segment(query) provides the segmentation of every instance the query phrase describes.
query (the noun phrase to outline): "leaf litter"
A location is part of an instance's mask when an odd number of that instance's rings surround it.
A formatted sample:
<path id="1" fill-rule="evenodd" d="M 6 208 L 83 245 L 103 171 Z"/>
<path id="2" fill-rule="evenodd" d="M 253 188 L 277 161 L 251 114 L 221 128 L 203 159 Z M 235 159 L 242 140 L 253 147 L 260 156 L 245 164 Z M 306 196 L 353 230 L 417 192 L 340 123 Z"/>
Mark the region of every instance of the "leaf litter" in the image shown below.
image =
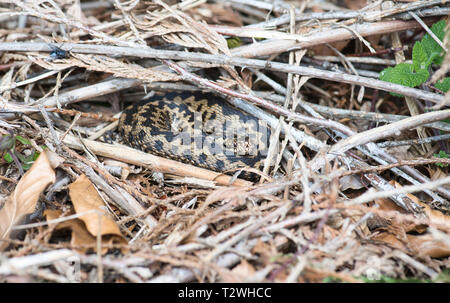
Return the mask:
<path id="1" fill-rule="evenodd" d="M 379 171 L 374 167 L 393 160 L 376 160 L 384 154 L 368 144 L 326 160 L 319 170 L 310 169 L 342 136 L 331 128 L 288 121 L 274 144 L 282 145 L 283 155 L 278 157 L 279 168 L 255 183 L 241 181 L 241 187 L 185 175 L 157 174 L 154 162 L 120 161 L 107 152 L 108 147 L 88 145 L 88 140 L 108 144 L 121 143 L 113 127 L 103 120 L 98 108 L 106 108 L 111 122 L 126 105 L 151 94 L 173 90 L 195 90 L 208 88 L 208 81 L 194 82 L 190 72 L 221 86 L 226 93 L 264 94 L 273 104 L 288 97 L 287 109 L 339 122 L 359 132 L 397 121 L 391 119 L 410 115 L 402 98 L 368 88 L 360 91 L 358 83 L 346 84 L 262 69 L 258 71 L 228 62 L 217 64 L 201 60 L 201 54 L 224 55 L 244 54 L 250 59 L 271 61 L 369 77 L 378 77 L 382 68 L 373 59 L 392 60 L 398 51 L 391 48 L 391 32 L 381 26 L 391 17 L 404 29 L 401 40 L 413 50 L 405 55 L 415 64 L 401 63 L 389 70 L 412 77 L 399 83 L 419 85 L 418 89 L 438 94 L 443 100 L 438 107 L 448 111 L 443 94 L 446 81 L 444 69 L 448 64 L 448 54 L 429 66 L 433 81 L 428 82 L 417 63 L 437 43 L 421 26 L 399 18 L 407 8 L 398 2 L 388 11 L 375 7 L 365 11 L 366 1 L 346 1 L 341 17 L 329 19 L 326 5 L 314 3 L 292 9 L 282 0 L 269 11 L 259 0 L 244 4 L 240 1 L 153 1 L 120 1 L 117 7 L 106 5 L 105 14 L 99 15 L 79 1 L 41 1 L 35 3 L 20 1 L 1 5 L 5 12 L 22 11 L 27 20 L 21 33 L 6 23 L 0 44 L 15 41 L 49 43 L 68 52 L 68 57 L 49 60 L 50 48 L 45 51 L 36 47 L 15 46 L 15 50 L 2 52 L 0 58 L 1 94 L 0 133 L 4 138 L 12 127 L 28 144 L 17 144 L 14 148 L 21 158 L 40 153 L 31 168 L 4 159 L 0 164 L 0 256 L 20 264 L 27 255 L 40 257 L 42 264 L 54 264 L 48 268 L 31 267 L 16 271 L 0 272 L 0 281 L 11 281 L 19 277 L 32 281 L 62 281 L 69 279 L 61 263 L 46 261 L 50 252 L 72 253 L 91 266 L 83 269 L 82 281 L 263 282 L 359 282 L 392 279 L 436 279 L 439 273 L 448 275 L 450 264 L 449 182 L 425 188 L 420 186 L 448 178 L 448 159 L 439 156 L 442 166 L 426 162 L 406 170 L 401 166 Z M 430 149 L 417 148 L 422 142 L 391 150 L 390 156 L 399 161 L 428 159 L 450 148 L 448 142 L 430 140 Z M 399 207 L 396 195 L 355 205 L 348 201 L 383 190 L 408 188 L 412 178 L 418 187 L 401 196 L 420 206 L 417 212 Z M 358 11 L 362 23 L 372 20 L 381 30 L 370 36 L 363 32 L 338 40 L 325 34 L 337 24 L 355 31 L 350 13 Z M 176 62 L 185 72 L 182 76 L 165 65 L 165 56 L 141 58 L 132 51 L 148 47 L 163 51 L 183 52 L 192 56 Z M 384 142 L 417 138 L 417 131 L 409 129 L 392 136 L 383 137 Z M 264 119 L 278 121 L 280 111 L 275 107 L 270 111 L 262 110 Z M 322 35 L 323 42 L 307 45 L 307 53 L 298 50 L 305 41 L 314 41 L 314 35 Z M 442 132 L 447 126 L 440 120 L 422 122 L 416 126 L 438 124 Z M 339 120 L 331 113 L 334 108 L 346 110 L 346 117 Z M 301 18 L 302 14 L 317 17 L 321 26 Z M 440 22 L 439 35 L 448 49 L 448 39 Z M 107 47 L 122 46 L 126 56 L 116 54 Z M 308 103 L 320 104 L 328 110 L 318 112 L 309 107 Z M 91 124 L 82 125 L 80 115 L 90 113 Z M 385 120 L 369 119 L 364 113 L 377 112 Z M 35 110 L 15 116 L 25 104 Z M 438 18 L 445 19 L 438 16 L 423 19 L 431 27 Z M 428 137 L 437 136 L 439 131 L 427 127 Z M 417 96 L 425 110 L 433 105 Z M 323 149 L 314 149 L 312 143 L 319 138 Z M 362 159 L 368 166 L 361 166 L 353 159 Z M 280 46 L 269 49 L 277 37 Z M 57 73 L 40 78 L 47 70 Z M 34 27 L 36 20 L 47 27 Z M 304 41 L 297 41 L 294 35 L 302 35 Z M 93 53 L 83 47 L 98 47 Z M 283 43 L 300 44 L 284 48 Z M 336 57 L 330 63 L 323 56 Z M 52 104 L 44 110 L 38 104 Z M 41 216 L 39 203 L 46 208 Z M 373 167 L 373 173 L 360 172 Z M 435 3 L 447 10 L 446 4 Z M 290 18 L 293 11 L 298 18 Z"/>

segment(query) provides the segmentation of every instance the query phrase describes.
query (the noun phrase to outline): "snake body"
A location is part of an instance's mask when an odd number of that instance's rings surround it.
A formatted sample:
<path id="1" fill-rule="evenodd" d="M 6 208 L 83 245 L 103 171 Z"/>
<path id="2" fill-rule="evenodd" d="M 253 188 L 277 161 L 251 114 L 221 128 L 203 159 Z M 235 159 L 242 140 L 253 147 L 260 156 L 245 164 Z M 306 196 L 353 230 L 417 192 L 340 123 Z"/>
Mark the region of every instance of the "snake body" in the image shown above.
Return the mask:
<path id="1" fill-rule="evenodd" d="M 199 167 L 221 172 L 225 172 L 243 167 L 261 168 L 268 146 L 268 140 L 271 130 L 257 119 L 231 106 L 221 98 L 210 93 L 194 92 L 183 92 L 181 93 L 169 93 L 162 96 L 156 96 L 139 102 L 126 109 L 121 115 L 118 128 L 124 143 L 139 150 Z"/>

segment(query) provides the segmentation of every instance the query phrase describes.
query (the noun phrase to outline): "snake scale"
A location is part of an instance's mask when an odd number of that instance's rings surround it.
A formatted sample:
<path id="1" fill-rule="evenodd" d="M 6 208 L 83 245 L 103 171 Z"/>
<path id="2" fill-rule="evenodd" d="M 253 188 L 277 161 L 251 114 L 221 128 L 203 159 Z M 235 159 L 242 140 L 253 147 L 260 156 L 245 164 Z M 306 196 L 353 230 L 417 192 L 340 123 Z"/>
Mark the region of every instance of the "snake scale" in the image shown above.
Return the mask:
<path id="1" fill-rule="evenodd" d="M 118 128 L 124 143 L 139 150 L 199 167 L 221 172 L 229 172 L 241 167 L 261 168 L 268 148 L 268 143 L 270 136 L 270 128 L 256 118 L 245 113 L 232 106 L 221 98 L 211 93 L 195 92 L 173 92 L 160 96 L 156 95 L 149 99 L 143 100 L 127 108 L 121 115 Z"/>

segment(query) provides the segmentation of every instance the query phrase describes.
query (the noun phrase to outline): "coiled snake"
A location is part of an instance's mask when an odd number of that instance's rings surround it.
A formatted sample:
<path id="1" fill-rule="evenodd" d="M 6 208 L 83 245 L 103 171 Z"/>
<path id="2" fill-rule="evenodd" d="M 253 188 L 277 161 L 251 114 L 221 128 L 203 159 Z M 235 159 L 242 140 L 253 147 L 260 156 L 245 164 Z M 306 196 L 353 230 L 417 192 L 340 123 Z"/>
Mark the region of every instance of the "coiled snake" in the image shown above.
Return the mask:
<path id="1" fill-rule="evenodd" d="M 119 121 L 119 131 L 125 144 L 149 153 L 219 172 L 231 171 L 241 167 L 261 168 L 268 148 L 268 138 L 270 138 L 270 129 L 263 121 L 244 113 L 228 104 L 225 100 L 210 93 L 192 92 L 183 92 L 181 93 L 169 93 L 162 96 L 156 96 L 139 102 L 126 109 L 122 114 Z"/>

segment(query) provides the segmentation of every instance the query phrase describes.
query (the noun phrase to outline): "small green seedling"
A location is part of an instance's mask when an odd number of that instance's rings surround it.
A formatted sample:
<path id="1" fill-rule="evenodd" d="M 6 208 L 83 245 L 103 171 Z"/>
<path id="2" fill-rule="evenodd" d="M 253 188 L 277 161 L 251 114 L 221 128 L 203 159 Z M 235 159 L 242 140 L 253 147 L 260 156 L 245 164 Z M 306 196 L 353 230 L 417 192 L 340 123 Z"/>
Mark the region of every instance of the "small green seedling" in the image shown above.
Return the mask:
<path id="1" fill-rule="evenodd" d="M 450 155 L 445 152 L 447 151 L 441 150 L 438 154 L 434 154 L 434 158 L 435 157 L 443 159 L 448 159 L 450 156 Z M 447 167 L 449 165 L 446 163 L 436 163 L 436 165 L 443 168 L 443 167 Z"/>
<path id="2" fill-rule="evenodd" d="M 17 166 L 21 175 L 32 166 L 33 162 L 38 158 L 39 154 L 37 151 L 28 156 L 24 156 L 15 150 L 17 140 L 24 145 L 31 145 L 29 140 L 21 136 L 10 133 L 9 135 L 4 136 L 0 138 L 0 151 L 4 152 L 3 159 L 8 163 L 14 162 Z"/>
<path id="3" fill-rule="evenodd" d="M 232 37 L 227 39 L 226 38 L 227 44 L 229 49 L 235 48 L 241 46 L 243 44 L 242 40 L 238 37 Z"/>
<path id="4" fill-rule="evenodd" d="M 400 63 L 395 66 L 384 69 L 380 74 L 380 79 L 389 82 L 399 84 L 410 87 L 416 87 L 427 81 L 430 75 L 428 68 L 433 64 L 441 65 L 444 59 L 445 53 L 442 47 L 427 33 L 422 39 L 414 44 L 412 55 L 413 64 L 405 63 Z M 432 25 L 431 30 L 441 42 L 446 34 L 446 24 L 444 20 L 442 20 Z M 446 77 L 443 79 L 435 83 L 435 87 L 443 92 L 447 92 L 450 88 L 450 77 Z M 398 94 L 390 93 L 395 96 L 402 96 Z"/>

